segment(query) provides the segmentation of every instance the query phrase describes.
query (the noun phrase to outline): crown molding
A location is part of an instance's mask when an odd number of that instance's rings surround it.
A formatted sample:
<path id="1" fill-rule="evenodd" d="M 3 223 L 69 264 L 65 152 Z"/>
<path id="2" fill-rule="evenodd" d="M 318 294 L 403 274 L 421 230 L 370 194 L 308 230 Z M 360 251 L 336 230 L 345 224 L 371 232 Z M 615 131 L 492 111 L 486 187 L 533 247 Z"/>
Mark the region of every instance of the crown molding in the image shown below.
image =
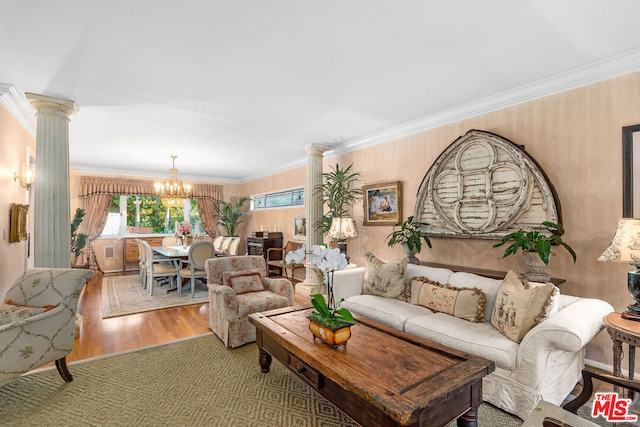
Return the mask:
<path id="1" fill-rule="evenodd" d="M 5 106 L 10 113 L 16 118 L 32 137 L 36 138 L 36 124 L 35 111 L 23 96 L 20 95 L 13 85 L 0 82 L 0 103 Z"/>
<path id="2" fill-rule="evenodd" d="M 531 101 L 624 75 L 640 70 L 640 50 L 635 50 L 559 74 L 528 84 L 443 111 L 375 133 L 348 141 L 333 150 L 334 154 L 342 154 L 372 146 L 431 129 Z"/>

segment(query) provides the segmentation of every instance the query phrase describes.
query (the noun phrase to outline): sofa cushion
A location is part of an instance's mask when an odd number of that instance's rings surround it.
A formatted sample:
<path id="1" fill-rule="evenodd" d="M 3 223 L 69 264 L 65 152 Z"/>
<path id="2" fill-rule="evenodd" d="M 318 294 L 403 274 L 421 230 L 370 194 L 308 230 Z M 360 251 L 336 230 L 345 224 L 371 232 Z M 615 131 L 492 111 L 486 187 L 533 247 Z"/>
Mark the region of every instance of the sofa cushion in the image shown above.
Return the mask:
<path id="1" fill-rule="evenodd" d="M 515 366 L 519 344 L 507 338 L 498 331 L 488 322 L 478 323 L 473 323 L 442 313 L 435 313 L 431 315 L 414 317 L 405 322 L 405 331 L 413 335 L 431 340 L 463 352 L 473 354 L 494 361 L 497 367 L 513 370 Z"/>
<path id="2" fill-rule="evenodd" d="M 363 294 L 374 295 L 397 299 L 405 301 L 409 298 L 409 290 L 405 278 L 408 261 L 406 257 L 399 260 L 393 260 L 386 262 L 380 260 L 374 255 L 370 253 L 365 253 L 365 268 L 363 288 Z"/>
<path id="3" fill-rule="evenodd" d="M 223 283 L 233 289 L 236 294 L 241 294 L 249 292 L 255 292 L 264 291 L 265 289 L 260 273 L 256 270 L 243 270 L 241 271 L 227 271 L 223 272 Z"/>
<path id="4" fill-rule="evenodd" d="M 517 273 L 509 270 L 499 290 L 496 304 L 491 317 L 491 324 L 508 338 L 519 343 L 530 329 L 537 325 L 549 315 L 552 297 L 555 291 L 553 283 L 533 285 L 520 279 Z"/>
<path id="5" fill-rule="evenodd" d="M 429 315 L 433 312 L 424 307 L 410 304 L 400 300 L 371 295 L 357 295 L 348 298 L 340 305 L 354 313 L 355 313 L 399 330 L 403 331 L 407 319 L 417 316 Z"/>
<path id="6" fill-rule="evenodd" d="M 45 312 L 55 308 L 55 305 L 39 306 L 32 306 L 20 304 L 9 299 L 0 304 L 0 326 L 17 322 L 25 319 Z"/>
<path id="7" fill-rule="evenodd" d="M 418 304 L 427 308 L 433 311 L 446 313 L 465 320 L 473 322 L 483 322 L 485 315 L 486 296 L 484 292 L 477 288 L 459 288 L 453 287 L 436 282 L 423 277 L 416 277 L 410 280 L 412 291 L 418 288 Z M 417 286 L 415 282 L 421 283 L 421 286 Z"/>
<path id="8" fill-rule="evenodd" d="M 408 264 L 405 279 L 408 284 L 413 277 L 425 277 L 433 281 L 445 284 L 449 283 L 449 277 L 454 273 L 450 270 L 445 268 L 431 267 L 423 265 L 413 264 Z M 417 304 L 417 289 L 415 293 L 411 288 L 410 293 L 411 297 L 410 302 L 413 304 Z"/>
<path id="9" fill-rule="evenodd" d="M 495 305 L 497 294 L 502 283 L 502 279 L 493 279 L 466 272 L 454 272 L 449 278 L 449 285 L 462 288 L 464 287 L 477 288 L 481 289 L 486 295 L 487 300 L 485 310 L 485 322 L 490 323 L 492 312 Z"/>

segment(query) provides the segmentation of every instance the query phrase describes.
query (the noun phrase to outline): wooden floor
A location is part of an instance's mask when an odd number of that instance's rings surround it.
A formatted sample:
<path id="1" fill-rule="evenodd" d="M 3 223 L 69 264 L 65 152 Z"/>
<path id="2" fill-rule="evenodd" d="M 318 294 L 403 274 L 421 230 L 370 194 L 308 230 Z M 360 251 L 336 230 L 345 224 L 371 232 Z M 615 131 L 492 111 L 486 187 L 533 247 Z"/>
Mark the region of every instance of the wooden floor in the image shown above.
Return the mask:
<path id="1" fill-rule="evenodd" d="M 103 274 L 97 272 L 86 286 L 78 308 L 78 312 L 81 318 L 79 335 L 76 339 L 73 351 L 67 357 L 67 361 L 74 361 L 143 347 L 211 332 L 207 325 L 208 303 L 204 303 L 158 310 L 106 319 L 102 319 L 101 306 L 101 293 Z"/>

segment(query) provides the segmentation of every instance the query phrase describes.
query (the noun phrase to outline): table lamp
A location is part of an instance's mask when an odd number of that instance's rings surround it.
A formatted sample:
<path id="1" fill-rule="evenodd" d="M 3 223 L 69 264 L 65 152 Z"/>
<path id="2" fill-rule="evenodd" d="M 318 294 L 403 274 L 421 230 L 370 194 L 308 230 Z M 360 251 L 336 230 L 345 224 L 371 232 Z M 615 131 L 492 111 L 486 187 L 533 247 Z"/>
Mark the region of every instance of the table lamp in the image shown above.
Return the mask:
<path id="1" fill-rule="evenodd" d="M 350 217 L 343 217 L 339 218 L 333 218 L 331 226 L 327 236 L 333 239 L 338 239 L 338 247 L 341 253 L 347 254 L 347 249 L 346 238 L 353 238 L 358 236 L 358 235 L 355 229 L 355 225 L 353 219 Z"/>
<path id="2" fill-rule="evenodd" d="M 634 317 L 638 316 L 632 320 L 640 320 L 640 219 L 624 218 L 619 220 L 618 226 L 612 241 L 610 245 L 598 259 L 599 261 L 612 262 L 625 262 L 634 266 L 637 270 L 628 272 L 628 291 L 637 303 L 627 306 L 627 314 Z"/>

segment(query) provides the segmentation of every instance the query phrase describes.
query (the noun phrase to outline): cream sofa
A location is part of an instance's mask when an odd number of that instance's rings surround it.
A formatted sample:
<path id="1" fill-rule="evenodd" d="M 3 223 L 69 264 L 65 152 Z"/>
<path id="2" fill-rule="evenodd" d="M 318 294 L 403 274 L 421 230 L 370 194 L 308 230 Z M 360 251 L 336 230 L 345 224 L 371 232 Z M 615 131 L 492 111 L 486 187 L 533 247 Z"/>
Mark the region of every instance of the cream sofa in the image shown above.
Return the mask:
<path id="1" fill-rule="evenodd" d="M 442 313 L 434 312 L 414 302 L 362 294 L 365 267 L 334 272 L 334 294 L 337 301 L 344 297 L 343 306 L 351 311 L 405 332 L 443 344 L 461 351 L 495 361 L 496 370 L 483 380 L 483 400 L 524 419 L 541 399 L 559 406 L 572 390 L 581 377 L 581 371 L 584 365 L 585 347 L 603 328 L 602 317 L 615 309 L 605 301 L 565 295 L 559 295 L 558 310 L 528 332 L 519 344 L 506 337 L 491 324 L 491 316 L 502 281 L 463 272 L 453 272 L 448 269 L 409 264 L 406 270 L 405 280 L 407 284 L 414 277 L 422 277 L 458 288 L 481 288 L 486 294 L 485 322 L 475 323 Z"/>

